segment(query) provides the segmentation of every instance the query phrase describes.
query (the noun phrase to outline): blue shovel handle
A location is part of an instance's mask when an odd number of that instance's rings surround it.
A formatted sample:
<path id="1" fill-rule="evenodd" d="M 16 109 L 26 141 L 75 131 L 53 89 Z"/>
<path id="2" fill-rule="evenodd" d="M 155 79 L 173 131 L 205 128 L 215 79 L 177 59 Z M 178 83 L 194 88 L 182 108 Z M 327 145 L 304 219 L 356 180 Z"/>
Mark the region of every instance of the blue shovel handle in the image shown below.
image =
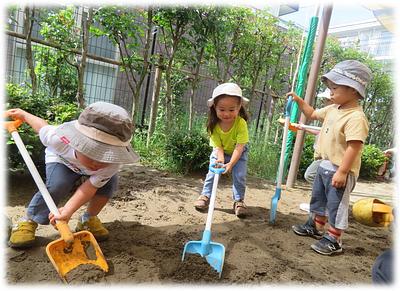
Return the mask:
<path id="1" fill-rule="evenodd" d="M 285 116 L 288 117 L 290 116 L 291 112 L 292 105 L 293 101 L 293 97 L 290 95 L 289 94 L 289 98 L 288 98 L 285 110 Z"/>
<path id="2" fill-rule="evenodd" d="M 226 169 L 222 167 L 225 164 L 219 163 L 214 163 L 209 166 L 209 170 L 216 174 L 222 174 Z M 217 165 L 222 166 L 219 168 L 214 167 Z"/>

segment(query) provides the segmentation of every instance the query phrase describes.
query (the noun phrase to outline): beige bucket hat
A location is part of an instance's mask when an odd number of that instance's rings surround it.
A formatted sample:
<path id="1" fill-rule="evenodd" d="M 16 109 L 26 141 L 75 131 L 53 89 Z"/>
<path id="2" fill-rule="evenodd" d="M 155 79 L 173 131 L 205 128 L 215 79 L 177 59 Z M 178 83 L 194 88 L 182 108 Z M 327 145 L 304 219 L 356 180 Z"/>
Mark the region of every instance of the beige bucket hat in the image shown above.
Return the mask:
<path id="1" fill-rule="evenodd" d="M 327 73 L 322 76 L 322 80 L 325 84 L 327 79 L 338 85 L 344 85 L 353 88 L 358 91 L 362 98 L 365 98 L 367 84 L 371 81 L 372 77 L 372 72 L 367 66 L 360 62 L 356 60 L 345 60 L 335 65 L 333 69 Z"/>
<path id="2" fill-rule="evenodd" d="M 127 164 L 133 163 L 139 160 L 138 154 L 134 152 L 130 143 L 132 135 L 133 125 L 129 115 L 126 110 L 117 105 L 105 102 L 97 102 L 91 104 L 83 110 L 78 119 L 73 121 L 64 123 L 56 129 L 56 133 L 64 143 L 68 144 L 76 150 L 90 158 L 97 161 L 106 163 Z"/>

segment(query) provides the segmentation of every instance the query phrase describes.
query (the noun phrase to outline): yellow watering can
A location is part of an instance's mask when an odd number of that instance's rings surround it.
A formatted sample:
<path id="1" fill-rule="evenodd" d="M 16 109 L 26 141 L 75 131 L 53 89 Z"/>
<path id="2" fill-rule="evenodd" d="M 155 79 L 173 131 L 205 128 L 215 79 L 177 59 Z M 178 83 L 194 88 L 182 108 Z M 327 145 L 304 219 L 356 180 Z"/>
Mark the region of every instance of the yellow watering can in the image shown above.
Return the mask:
<path id="1" fill-rule="evenodd" d="M 355 202 L 352 208 L 353 216 L 357 222 L 368 226 L 377 227 L 386 227 L 390 225 L 393 220 L 393 208 L 380 200 L 375 198 L 364 198 L 366 199 L 361 199 Z"/>

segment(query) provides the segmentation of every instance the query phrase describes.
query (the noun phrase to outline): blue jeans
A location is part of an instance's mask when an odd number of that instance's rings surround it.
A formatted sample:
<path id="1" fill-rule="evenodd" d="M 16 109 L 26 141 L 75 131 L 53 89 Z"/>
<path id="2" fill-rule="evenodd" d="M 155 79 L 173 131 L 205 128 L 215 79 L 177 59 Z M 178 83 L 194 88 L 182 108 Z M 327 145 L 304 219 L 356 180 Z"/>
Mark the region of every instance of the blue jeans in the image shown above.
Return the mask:
<path id="1" fill-rule="evenodd" d="M 46 166 L 46 186 L 55 204 L 58 205 L 61 200 L 69 195 L 78 179 L 82 177 L 82 175 L 75 173 L 62 163 L 48 163 Z M 40 224 L 49 224 L 48 216 L 50 212 L 40 192 L 38 191 L 31 200 L 27 209 L 27 218 L 32 220 Z M 95 195 L 103 195 L 109 198 L 111 198 L 117 187 L 118 181 L 118 176 L 114 175 L 104 186 L 98 189 Z"/>
<path id="2" fill-rule="evenodd" d="M 348 227 L 348 211 L 351 191 L 354 189 L 356 183 L 356 179 L 352 174 L 348 174 L 345 187 L 339 188 L 332 186 L 332 179 L 336 171 L 329 170 L 324 168 L 320 165 L 318 168 L 316 176 L 313 184 L 312 195 L 310 203 L 310 213 L 316 214 L 324 217 L 328 212 L 328 221 L 330 225 L 336 228 L 344 230 Z"/>
<path id="3" fill-rule="evenodd" d="M 233 189 L 233 201 L 239 201 L 244 200 L 246 184 L 247 166 L 248 154 L 248 150 L 247 145 L 243 151 L 241 156 L 237 163 L 236 163 L 232 169 Z M 202 195 L 209 197 L 211 196 L 212 189 L 214 178 L 215 173 L 208 171 L 204 184 L 202 192 Z M 214 163 L 218 159 L 214 150 L 210 156 L 210 165 Z M 232 155 L 224 154 L 225 163 L 229 162 Z"/>

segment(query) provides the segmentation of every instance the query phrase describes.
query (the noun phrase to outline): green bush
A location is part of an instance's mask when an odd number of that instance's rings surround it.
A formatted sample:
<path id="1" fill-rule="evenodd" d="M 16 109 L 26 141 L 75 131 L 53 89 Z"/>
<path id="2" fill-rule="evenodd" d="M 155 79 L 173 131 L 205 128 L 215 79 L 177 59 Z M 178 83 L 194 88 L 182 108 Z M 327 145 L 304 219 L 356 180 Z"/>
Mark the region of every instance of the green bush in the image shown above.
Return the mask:
<path id="1" fill-rule="evenodd" d="M 165 150 L 166 157 L 173 171 L 184 174 L 201 170 L 206 170 L 209 162 L 209 157 L 211 153 L 211 148 L 209 145 L 209 140 L 207 136 L 199 131 L 194 131 L 190 132 L 179 130 L 174 130 L 166 137 Z"/>
<path id="2" fill-rule="evenodd" d="M 271 181 L 276 179 L 276 175 L 278 170 L 280 154 L 281 146 L 276 144 L 269 143 L 265 146 L 264 142 L 259 142 L 250 142 L 249 145 L 248 173 L 250 175 L 271 180 Z"/>
<path id="3" fill-rule="evenodd" d="M 31 94 L 30 88 L 17 84 L 7 83 L 6 88 L 7 98 L 6 109 L 15 108 L 20 108 L 34 115 L 42 118 L 46 120 L 51 124 L 60 124 L 77 118 L 80 112 L 76 104 L 66 102 L 58 98 L 52 98 L 45 94 L 38 93 L 34 95 Z M 41 170 L 44 165 L 44 148 L 38 136 L 28 124 L 22 124 L 18 131 L 22 139 L 36 166 Z M 22 170 L 25 168 L 25 164 L 15 144 L 10 135 L 7 135 L 7 145 L 6 149 L 7 151 L 8 167 L 13 170 Z"/>
<path id="4" fill-rule="evenodd" d="M 370 144 L 372 145 L 365 145 L 362 152 L 361 161 L 360 176 L 361 178 L 370 179 L 374 179 L 377 175 L 378 170 L 383 164 L 385 160 L 385 156 L 383 152 L 379 148 L 374 145 Z"/>
<path id="5" fill-rule="evenodd" d="M 40 94 L 32 95 L 31 89 L 27 86 L 23 84 L 6 83 L 6 97 L 7 95 L 6 107 L 7 109 L 12 108 L 20 108 L 25 110 L 29 112 L 34 115 L 44 118 L 46 118 L 51 102 L 52 104 L 51 98 L 44 94 Z"/>
<path id="6" fill-rule="evenodd" d="M 82 109 L 78 108 L 77 104 L 73 103 L 56 103 L 50 106 L 51 113 L 48 113 L 48 119 L 47 119 L 50 123 L 58 125 L 63 123 L 77 119 L 82 110 Z"/>
<path id="7" fill-rule="evenodd" d="M 48 106 L 49 98 L 38 98 L 32 95 L 29 88 L 23 85 L 17 84 L 6 84 L 7 101 L 6 105 L 6 109 L 15 108 L 21 108 L 35 115 L 42 117 L 42 118 L 46 116 L 46 109 Z M 18 131 L 28 151 L 37 167 L 44 164 L 44 148 L 36 134 L 28 124 L 24 124 L 20 126 Z M 6 137 L 7 143 L 6 149 L 7 153 L 8 167 L 12 170 L 22 170 L 25 168 L 25 164 L 14 142 L 9 134 Z"/>
<path id="8" fill-rule="evenodd" d="M 133 136 L 133 147 L 136 152 L 140 155 L 140 163 L 143 165 L 155 168 L 161 170 L 169 170 L 168 163 L 166 159 L 165 151 L 164 147 L 165 141 L 165 135 L 159 131 L 155 131 L 150 141 L 149 147 L 147 147 L 147 132 L 136 129 L 136 130 Z"/>

